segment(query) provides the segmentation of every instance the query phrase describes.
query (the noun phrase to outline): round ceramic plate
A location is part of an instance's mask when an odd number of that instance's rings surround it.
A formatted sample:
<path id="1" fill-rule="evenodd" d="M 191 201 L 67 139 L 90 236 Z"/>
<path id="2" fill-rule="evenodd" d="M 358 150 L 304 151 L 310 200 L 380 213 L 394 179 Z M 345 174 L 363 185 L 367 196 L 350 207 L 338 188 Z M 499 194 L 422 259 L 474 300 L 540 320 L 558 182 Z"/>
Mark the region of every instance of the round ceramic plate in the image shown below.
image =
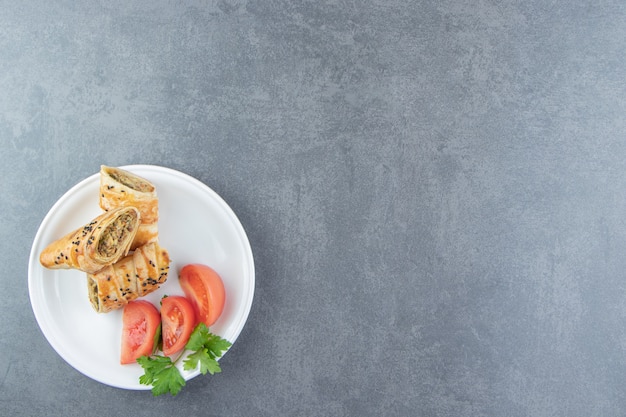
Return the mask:
<path id="1" fill-rule="evenodd" d="M 99 176 L 98 172 L 80 182 L 68 191 L 55 203 L 42 222 L 35 238 L 30 254 L 28 283 L 30 300 L 38 324 L 50 344 L 61 357 L 78 371 L 95 380 L 111 386 L 127 389 L 142 390 L 151 388 L 138 382 L 143 370 L 138 364 L 120 365 L 122 311 L 118 310 L 103 314 L 95 313 L 88 299 L 86 274 L 76 270 L 53 270 L 42 267 L 39 262 L 39 254 L 48 244 L 85 224 L 102 212 L 98 204 Z M 121 167 L 151 181 L 156 187 L 159 200 L 159 244 L 168 250 L 171 259 L 169 279 L 158 290 L 143 298 L 158 306 L 163 295 L 183 295 L 178 280 L 178 272 L 185 264 L 198 263 L 209 265 L 219 273 L 225 283 L 226 301 L 223 313 L 210 330 L 234 344 L 247 319 L 253 301 L 255 276 L 252 251 L 244 229 L 235 214 L 220 196 L 204 184 L 186 174 L 168 168 L 146 165 L 133 165 Z M 185 371 L 181 369 L 184 378 L 188 380 L 198 375 L 199 371 Z"/>

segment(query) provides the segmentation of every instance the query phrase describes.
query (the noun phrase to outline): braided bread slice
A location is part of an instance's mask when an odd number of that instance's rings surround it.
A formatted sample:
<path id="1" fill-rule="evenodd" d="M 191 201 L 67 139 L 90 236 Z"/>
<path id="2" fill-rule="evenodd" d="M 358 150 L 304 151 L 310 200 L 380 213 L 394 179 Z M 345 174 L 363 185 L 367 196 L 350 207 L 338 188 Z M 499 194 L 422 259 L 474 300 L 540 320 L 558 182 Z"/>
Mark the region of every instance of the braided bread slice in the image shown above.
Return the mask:
<path id="1" fill-rule="evenodd" d="M 77 269 L 89 273 L 95 272 L 106 266 L 114 263 L 127 254 L 138 230 L 140 219 L 140 212 L 135 207 L 121 207 L 99 215 L 87 224 L 79 228 L 51 243 L 40 253 L 40 263 L 45 267 L 51 269 Z"/>
<path id="2" fill-rule="evenodd" d="M 130 301 L 153 292 L 166 282 L 169 270 L 170 259 L 167 250 L 161 247 L 156 242 L 152 242 L 136 249 L 132 254 L 125 257 L 116 263 L 105 268 L 95 273 L 87 275 L 89 299 L 95 311 L 101 313 L 105 313 L 122 307 Z"/>
<path id="3" fill-rule="evenodd" d="M 100 189 L 99 206 L 106 211 L 121 207 L 132 206 L 137 208 L 141 214 L 141 220 L 138 231 L 131 246 L 131 250 L 151 242 L 158 241 L 159 202 L 155 186 L 147 180 L 133 173 L 119 168 L 102 165 L 100 172 Z"/>

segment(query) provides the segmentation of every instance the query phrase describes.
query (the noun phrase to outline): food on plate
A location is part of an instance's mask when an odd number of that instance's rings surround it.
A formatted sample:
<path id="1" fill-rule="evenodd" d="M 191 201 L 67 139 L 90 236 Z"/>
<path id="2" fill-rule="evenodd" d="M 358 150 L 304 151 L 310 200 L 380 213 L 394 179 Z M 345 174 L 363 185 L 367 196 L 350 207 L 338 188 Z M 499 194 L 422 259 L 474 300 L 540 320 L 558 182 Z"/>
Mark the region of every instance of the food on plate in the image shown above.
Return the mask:
<path id="1" fill-rule="evenodd" d="M 157 349 L 153 349 L 149 354 L 142 355 L 135 360 L 144 369 L 144 373 L 139 379 L 141 384 L 151 386 L 153 395 L 157 396 L 169 393 L 175 397 L 187 383 L 181 373 L 178 363 L 182 360 L 182 369 L 186 371 L 197 370 L 204 376 L 207 372 L 213 375 L 222 371 L 218 359 L 231 347 L 231 342 L 215 334 L 211 333 L 205 321 L 215 322 L 222 312 L 225 298 L 224 285 L 219 275 L 211 268 L 202 264 L 187 264 L 180 271 L 179 282 L 187 296 L 164 296 L 161 301 L 161 348 L 163 355 L 156 354 Z M 202 312 L 202 317 L 198 319 L 197 312 Z"/>
<path id="2" fill-rule="evenodd" d="M 170 356 L 175 353 L 183 349 L 189 338 L 195 326 L 195 315 L 193 307 L 191 303 L 187 298 L 180 296 L 166 296 L 161 301 L 161 316 L 162 330 L 163 352 L 166 356 Z"/>
<path id="3" fill-rule="evenodd" d="M 140 213 L 135 207 L 120 207 L 101 214 L 91 221 L 61 238 L 49 244 L 40 254 L 40 262 L 42 266 L 52 269 L 77 269 L 89 273 L 93 273 L 108 265 L 112 264 L 127 255 L 138 230 L 140 221 Z"/>
<path id="4" fill-rule="evenodd" d="M 102 165 L 100 171 L 100 183 L 99 206 L 106 211 L 121 207 L 133 206 L 137 208 L 141 214 L 141 221 L 139 229 L 131 246 L 131 250 L 144 245 L 158 240 L 158 224 L 159 214 L 156 187 L 149 181 L 133 173 L 119 168 Z"/>
<path id="5" fill-rule="evenodd" d="M 194 307 L 196 314 L 197 321 L 202 322 L 207 326 L 213 325 L 218 319 L 223 312 L 225 301 L 225 288 L 222 280 L 218 273 L 207 265 L 199 264 L 188 264 L 183 267 L 179 274 L 179 282 L 183 291 Z"/>
<path id="6" fill-rule="evenodd" d="M 155 242 L 152 242 L 136 249 L 133 253 L 128 255 L 117 262 L 98 271 L 87 275 L 89 299 L 96 312 L 103 313 L 120 308 L 136 298 L 144 296 L 156 290 L 167 280 L 170 261 L 168 251 Z"/>
<path id="7" fill-rule="evenodd" d="M 89 223 L 52 243 L 40 253 L 40 263 L 47 268 L 74 268 L 86 272 L 88 299 L 96 313 L 104 313 L 123 308 L 121 346 L 119 360 L 121 365 L 138 363 L 145 372 L 139 378 L 139 383 L 151 386 L 154 395 L 169 393 L 175 396 L 186 383 L 182 371 L 198 371 L 202 374 L 222 372 L 218 360 L 231 346 L 230 342 L 209 331 L 209 327 L 219 319 L 225 307 L 225 289 L 223 281 L 216 271 L 204 264 L 188 264 L 179 273 L 179 284 L 185 296 L 175 295 L 162 297 L 160 310 L 148 301 L 137 299 L 155 291 L 167 281 L 171 262 L 168 251 L 159 245 L 158 232 L 159 209 L 156 188 L 149 181 L 123 169 L 102 165 L 100 172 L 99 205 L 105 211 Z"/>
<path id="8" fill-rule="evenodd" d="M 144 300 L 136 300 L 128 303 L 125 307 L 122 314 L 122 329 L 120 363 L 125 364 L 135 363 L 138 358 L 144 355 L 150 355 L 154 351 L 158 337 L 158 331 L 161 320 L 159 312 L 155 306 L 149 302 Z"/>

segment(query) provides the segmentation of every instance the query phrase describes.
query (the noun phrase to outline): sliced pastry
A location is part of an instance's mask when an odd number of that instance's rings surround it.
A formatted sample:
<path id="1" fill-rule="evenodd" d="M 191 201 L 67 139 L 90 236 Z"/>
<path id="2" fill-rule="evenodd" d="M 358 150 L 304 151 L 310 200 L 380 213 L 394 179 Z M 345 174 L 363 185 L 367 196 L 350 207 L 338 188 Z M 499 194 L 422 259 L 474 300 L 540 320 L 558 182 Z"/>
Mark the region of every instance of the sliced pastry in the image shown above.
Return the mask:
<path id="1" fill-rule="evenodd" d="M 158 240 L 158 221 L 159 217 L 158 200 L 155 186 L 147 180 L 126 170 L 102 165 L 100 172 L 100 192 L 99 203 L 101 208 L 106 211 L 119 207 L 134 206 L 141 212 L 141 221 L 139 229 L 131 246 L 131 250 L 144 245 Z"/>
<path id="2" fill-rule="evenodd" d="M 92 273 L 116 262 L 123 257 L 127 255 L 138 231 L 140 222 L 140 213 L 135 207 L 120 207 L 100 215 L 87 224 L 75 230 L 61 238 L 49 244 L 40 254 L 40 262 L 44 267 L 52 269 L 77 269 L 88 273 Z"/>
<path id="3" fill-rule="evenodd" d="M 125 257 L 116 263 L 104 268 L 98 272 L 87 275 L 88 287 L 88 295 L 92 306 L 96 312 L 105 313 L 122 307 L 130 301 L 146 295 L 154 291 L 166 282 L 169 270 L 170 260 L 167 250 L 161 247 L 154 241 L 136 249 L 132 254 Z"/>

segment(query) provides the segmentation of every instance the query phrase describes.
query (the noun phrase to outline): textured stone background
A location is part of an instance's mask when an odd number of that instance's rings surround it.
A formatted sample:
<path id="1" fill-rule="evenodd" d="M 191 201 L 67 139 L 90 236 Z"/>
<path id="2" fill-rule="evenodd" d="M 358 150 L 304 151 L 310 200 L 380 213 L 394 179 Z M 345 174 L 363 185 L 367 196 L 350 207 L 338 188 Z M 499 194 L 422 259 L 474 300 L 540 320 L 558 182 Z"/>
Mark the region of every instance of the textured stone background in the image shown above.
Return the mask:
<path id="1" fill-rule="evenodd" d="M 277 416 L 349 415 L 432 416 L 625 416 L 626 412 L 626 5 L 620 0 L 598 1 L 323 1 L 0 1 L 0 234 L 3 240 L 0 314 L 4 319 L 0 340 L 0 414 L 15 416 L 190 415 Z M 224 197 L 246 227 L 255 256 L 257 275 L 255 298 L 248 323 L 232 350 L 222 359 L 222 375 L 193 379 L 176 399 L 111 388 L 80 375 L 52 350 L 37 326 L 28 298 L 27 271 L 30 247 L 39 224 L 53 203 L 71 186 L 97 171 L 99 165 L 156 164 L 178 169 L 200 179 Z"/>

